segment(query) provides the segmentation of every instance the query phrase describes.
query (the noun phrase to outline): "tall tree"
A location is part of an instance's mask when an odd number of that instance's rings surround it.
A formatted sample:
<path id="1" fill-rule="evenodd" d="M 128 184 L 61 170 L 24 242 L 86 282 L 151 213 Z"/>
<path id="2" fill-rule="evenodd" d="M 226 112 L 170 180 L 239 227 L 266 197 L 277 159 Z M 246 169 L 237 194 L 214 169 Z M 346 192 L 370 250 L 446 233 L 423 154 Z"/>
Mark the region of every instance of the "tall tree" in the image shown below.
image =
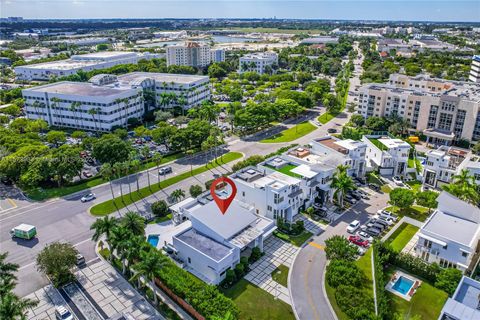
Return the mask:
<path id="1" fill-rule="evenodd" d="M 339 166 L 336 171 L 333 177 L 331 185 L 335 190 L 335 194 L 337 197 L 338 204 L 343 208 L 344 202 L 344 196 L 347 192 L 355 189 L 356 188 L 355 184 L 352 179 L 346 172 L 345 166 Z"/>
<path id="2" fill-rule="evenodd" d="M 143 254 L 140 261 L 133 266 L 133 268 L 137 273 L 133 278 L 144 277 L 146 281 L 150 281 L 154 294 L 154 303 L 157 304 L 158 300 L 156 291 L 155 278 L 159 276 L 161 269 L 166 266 L 168 262 L 165 257 L 160 254 L 157 250 L 152 250 Z"/>
<path id="3" fill-rule="evenodd" d="M 115 195 L 113 190 L 112 179 L 113 175 L 114 177 L 114 169 L 110 163 L 106 163 L 102 165 L 100 172 L 102 176 L 103 179 L 109 182 L 109 184 L 113 200 L 115 199 Z"/>
<path id="4" fill-rule="evenodd" d="M 113 217 L 107 216 L 105 217 L 96 219 L 96 221 L 91 225 L 90 229 L 95 231 L 93 235 L 92 236 L 92 240 L 97 241 L 102 237 L 104 236 L 106 240 L 107 245 L 110 247 L 110 237 L 113 229 L 118 225 L 118 220 Z"/>
<path id="5" fill-rule="evenodd" d="M 142 235 L 143 237 L 145 230 L 145 219 L 135 212 L 127 212 L 122 218 L 120 222 L 121 225 L 128 230 L 134 235 L 137 236 Z"/>

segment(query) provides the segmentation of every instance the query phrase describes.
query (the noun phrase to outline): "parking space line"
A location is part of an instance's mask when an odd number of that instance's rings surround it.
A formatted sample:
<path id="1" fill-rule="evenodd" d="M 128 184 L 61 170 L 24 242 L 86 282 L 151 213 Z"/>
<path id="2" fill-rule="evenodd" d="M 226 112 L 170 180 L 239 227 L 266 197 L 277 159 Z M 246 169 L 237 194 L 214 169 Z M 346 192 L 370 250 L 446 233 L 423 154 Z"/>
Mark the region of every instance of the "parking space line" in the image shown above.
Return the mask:
<path id="1" fill-rule="evenodd" d="M 11 204 L 14 209 L 15 207 L 16 209 L 17 205 L 14 200 L 13 200 L 9 198 L 7 198 L 7 201 Z"/>
<path id="2" fill-rule="evenodd" d="M 307 244 L 318 249 L 323 250 L 325 249 L 325 246 L 314 242 L 310 242 Z"/>

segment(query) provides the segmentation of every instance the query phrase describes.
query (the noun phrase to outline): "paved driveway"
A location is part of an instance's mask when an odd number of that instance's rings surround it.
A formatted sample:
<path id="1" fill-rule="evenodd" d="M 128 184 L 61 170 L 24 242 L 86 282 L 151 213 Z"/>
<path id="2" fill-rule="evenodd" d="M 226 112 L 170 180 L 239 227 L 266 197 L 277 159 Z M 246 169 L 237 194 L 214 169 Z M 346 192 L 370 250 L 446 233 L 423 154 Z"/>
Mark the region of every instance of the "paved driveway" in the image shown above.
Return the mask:
<path id="1" fill-rule="evenodd" d="M 57 290 L 51 285 L 48 285 L 24 297 L 38 302 L 37 306 L 29 310 L 27 317 L 30 320 L 55 320 L 55 307 L 60 305 L 67 306 L 65 301 Z"/>

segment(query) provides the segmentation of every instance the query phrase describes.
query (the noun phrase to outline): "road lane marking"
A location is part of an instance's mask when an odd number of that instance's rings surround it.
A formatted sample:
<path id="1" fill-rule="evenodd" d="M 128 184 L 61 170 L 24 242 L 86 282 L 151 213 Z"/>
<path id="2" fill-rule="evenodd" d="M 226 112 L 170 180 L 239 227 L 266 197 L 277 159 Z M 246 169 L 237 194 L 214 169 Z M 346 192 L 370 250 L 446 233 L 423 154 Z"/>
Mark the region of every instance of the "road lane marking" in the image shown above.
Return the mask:
<path id="1" fill-rule="evenodd" d="M 309 242 L 308 245 L 309 245 L 316 248 L 321 250 L 325 250 L 325 246 L 314 242 Z"/>
<path id="2" fill-rule="evenodd" d="M 308 277 L 313 263 L 311 262 L 313 258 L 314 254 L 311 254 L 309 258 L 309 263 L 308 263 L 306 272 L 304 280 L 304 285 L 305 289 L 307 292 L 307 299 L 311 309 L 313 310 L 314 316 L 316 320 L 320 320 L 314 303 L 312 298 L 310 289 L 308 285 L 309 284 Z"/>

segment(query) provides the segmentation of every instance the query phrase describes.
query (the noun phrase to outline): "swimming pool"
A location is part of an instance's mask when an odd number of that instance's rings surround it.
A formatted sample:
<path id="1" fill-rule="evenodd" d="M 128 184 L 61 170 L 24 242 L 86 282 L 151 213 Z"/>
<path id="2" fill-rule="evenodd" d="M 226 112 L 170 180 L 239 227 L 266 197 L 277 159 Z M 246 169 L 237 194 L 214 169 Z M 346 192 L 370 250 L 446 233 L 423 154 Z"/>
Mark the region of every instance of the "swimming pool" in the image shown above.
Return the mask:
<path id="1" fill-rule="evenodd" d="M 159 240 L 159 235 L 149 235 L 147 239 L 147 242 L 151 245 L 156 248 L 158 244 Z"/>
<path id="2" fill-rule="evenodd" d="M 392 289 L 398 292 L 403 295 L 407 295 L 412 287 L 414 283 L 415 282 L 403 276 L 400 276 L 392 287 Z"/>

